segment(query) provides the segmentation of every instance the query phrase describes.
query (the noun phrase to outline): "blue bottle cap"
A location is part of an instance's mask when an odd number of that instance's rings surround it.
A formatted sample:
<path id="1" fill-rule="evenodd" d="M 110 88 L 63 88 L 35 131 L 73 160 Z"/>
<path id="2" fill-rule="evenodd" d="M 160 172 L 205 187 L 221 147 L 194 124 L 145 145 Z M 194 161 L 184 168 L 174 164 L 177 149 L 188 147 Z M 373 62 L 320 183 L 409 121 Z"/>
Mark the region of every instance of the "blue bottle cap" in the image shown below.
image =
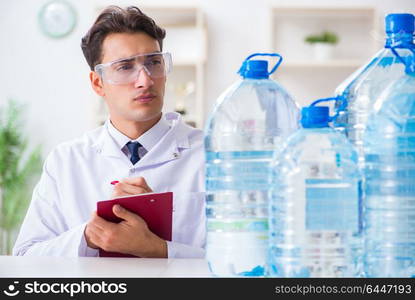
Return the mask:
<path id="1" fill-rule="evenodd" d="M 239 73 L 243 78 L 256 79 L 267 79 L 269 78 L 268 69 L 268 62 L 265 60 L 249 60 L 245 61 Z"/>
<path id="2" fill-rule="evenodd" d="M 329 127 L 328 123 L 329 123 L 330 119 L 329 114 L 329 107 L 325 106 L 310 106 L 302 108 L 301 113 L 301 124 L 303 128 L 318 128 Z"/>
<path id="3" fill-rule="evenodd" d="M 399 14 L 390 14 L 386 15 L 385 20 L 385 26 L 386 34 L 390 34 L 403 32 L 412 34 L 414 32 L 415 20 L 415 19 L 414 15 L 407 13 L 403 13 Z"/>

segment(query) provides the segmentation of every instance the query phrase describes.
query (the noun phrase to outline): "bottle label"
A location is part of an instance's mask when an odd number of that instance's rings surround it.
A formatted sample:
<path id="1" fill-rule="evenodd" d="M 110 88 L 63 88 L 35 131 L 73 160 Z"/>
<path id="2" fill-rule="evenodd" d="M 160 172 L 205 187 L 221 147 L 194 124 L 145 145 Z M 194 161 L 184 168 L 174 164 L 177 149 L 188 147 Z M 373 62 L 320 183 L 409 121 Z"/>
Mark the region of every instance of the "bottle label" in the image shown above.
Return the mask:
<path id="1" fill-rule="evenodd" d="M 307 230 L 329 230 L 346 231 L 359 232 L 359 187 L 358 182 L 342 182 L 338 180 L 308 180 L 307 181 L 306 197 L 307 201 L 306 206 L 306 226 Z"/>
<path id="2" fill-rule="evenodd" d="M 265 218 L 256 218 L 254 219 L 230 220 L 222 220 L 208 219 L 207 228 L 209 232 L 213 231 L 228 232 L 241 232 L 245 231 L 252 232 L 263 232 L 268 230 L 268 220 Z"/>

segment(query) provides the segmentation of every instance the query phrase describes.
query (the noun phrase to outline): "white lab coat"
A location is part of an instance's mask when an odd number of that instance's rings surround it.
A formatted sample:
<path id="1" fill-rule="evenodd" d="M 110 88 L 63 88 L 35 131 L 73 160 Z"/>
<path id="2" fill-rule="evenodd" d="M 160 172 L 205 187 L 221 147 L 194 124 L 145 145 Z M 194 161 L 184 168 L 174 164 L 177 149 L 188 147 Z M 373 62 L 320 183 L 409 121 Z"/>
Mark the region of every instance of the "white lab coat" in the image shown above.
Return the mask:
<path id="1" fill-rule="evenodd" d="M 154 192 L 173 191 L 173 222 L 172 241 L 167 243 L 168 249 L 168 257 L 185 258 L 203 258 L 206 233 L 206 226 L 204 192 L 204 159 L 203 132 L 185 125 L 177 113 L 169 113 L 162 116 L 171 122 L 171 127 L 159 142 L 138 162 L 133 166 L 126 155 L 119 149 L 109 134 L 107 124 L 85 134 L 82 138 L 58 145 L 50 154 L 45 162 L 41 178 L 34 190 L 32 200 L 13 250 L 13 255 L 60 256 L 97 256 L 99 251 L 87 247 L 84 236 L 84 230 L 98 201 L 111 199 L 112 189 L 111 181 L 129 177 L 143 176 Z"/>

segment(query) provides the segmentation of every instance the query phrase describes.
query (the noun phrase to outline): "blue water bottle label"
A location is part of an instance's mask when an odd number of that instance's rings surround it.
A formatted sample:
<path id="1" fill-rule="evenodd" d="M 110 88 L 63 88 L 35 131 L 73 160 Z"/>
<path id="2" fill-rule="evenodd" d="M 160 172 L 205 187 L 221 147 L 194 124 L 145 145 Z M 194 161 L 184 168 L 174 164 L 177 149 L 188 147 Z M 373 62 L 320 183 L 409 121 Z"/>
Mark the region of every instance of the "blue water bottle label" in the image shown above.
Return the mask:
<path id="1" fill-rule="evenodd" d="M 355 232 L 359 231 L 359 186 L 358 182 L 343 182 L 336 180 L 323 180 L 307 179 L 306 200 L 306 230 L 326 230 L 349 231 Z"/>

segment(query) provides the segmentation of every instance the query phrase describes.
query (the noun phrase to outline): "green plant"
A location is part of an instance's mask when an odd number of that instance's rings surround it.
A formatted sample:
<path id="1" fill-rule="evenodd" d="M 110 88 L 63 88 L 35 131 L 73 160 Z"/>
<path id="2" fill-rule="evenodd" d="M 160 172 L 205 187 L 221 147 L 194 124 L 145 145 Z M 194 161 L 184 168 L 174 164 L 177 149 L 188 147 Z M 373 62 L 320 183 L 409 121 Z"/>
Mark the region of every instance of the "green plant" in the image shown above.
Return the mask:
<path id="1" fill-rule="evenodd" d="M 15 101 L 10 100 L 4 108 L 0 110 L 0 231 L 9 233 L 16 229 L 20 224 L 24 216 L 31 198 L 32 189 L 40 174 L 42 162 L 40 146 L 29 152 L 27 148 L 28 144 L 27 138 L 24 137 L 21 128 L 21 121 L 20 121 L 22 109 Z M 6 239 L 2 238 L 3 247 L 10 255 L 11 247 L 10 234 Z"/>
<path id="2" fill-rule="evenodd" d="M 325 31 L 320 34 L 314 34 L 306 36 L 305 39 L 306 42 L 311 44 L 318 43 L 322 43 L 337 44 L 337 43 L 339 39 L 337 35 L 333 32 L 327 31 Z"/>

